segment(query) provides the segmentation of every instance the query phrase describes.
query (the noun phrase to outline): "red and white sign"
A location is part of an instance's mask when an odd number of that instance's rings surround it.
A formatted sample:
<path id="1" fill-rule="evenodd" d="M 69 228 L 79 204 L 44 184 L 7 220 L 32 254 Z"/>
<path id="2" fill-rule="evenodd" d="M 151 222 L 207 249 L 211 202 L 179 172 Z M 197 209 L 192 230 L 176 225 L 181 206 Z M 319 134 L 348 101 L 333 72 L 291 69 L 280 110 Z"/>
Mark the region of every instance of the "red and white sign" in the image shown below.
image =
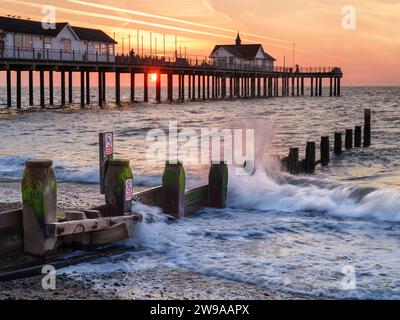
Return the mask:
<path id="1" fill-rule="evenodd" d="M 104 151 L 105 149 L 105 155 L 112 155 L 113 153 L 113 133 L 106 133 L 105 136 L 105 146 Z"/>
<path id="2" fill-rule="evenodd" d="M 125 201 L 131 201 L 133 197 L 133 179 L 127 179 L 125 183 Z"/>

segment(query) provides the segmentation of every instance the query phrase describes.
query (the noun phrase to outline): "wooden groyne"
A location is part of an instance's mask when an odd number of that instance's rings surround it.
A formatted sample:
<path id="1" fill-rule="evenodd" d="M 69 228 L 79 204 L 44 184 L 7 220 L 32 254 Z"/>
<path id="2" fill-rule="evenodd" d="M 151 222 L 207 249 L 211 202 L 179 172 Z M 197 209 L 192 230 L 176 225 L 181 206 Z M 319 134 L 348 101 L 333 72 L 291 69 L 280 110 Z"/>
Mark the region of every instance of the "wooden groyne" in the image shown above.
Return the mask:
<path id="1" fill-rule="evenodd" d="M 137 95 L 137 78 L 142 77 L 144 86 L 142 101 L 149 102 L 149 74 L 156 74 L 155 92 L 156 102 L 167 101 L 184 101 L 255 98 L 298 96 L 305 96 L 306 80 L 310 89 L 310 95 L 317 97 L 322 96 L 324 80 L 329 87 L 329 96 L 340 96 L 342 72 L 339 67 L 295 68 L 276 67 L 271 69 L 253 68 L 222 68 L 207 63 L 191 65 L 187 60 L 173 62 L 157 59 L 118 59 L 114 62 L 65 61 L 11 59 L 0 58 L 0 71 L 5 78 L 6 88 L 6 105 L 11 108 L 13 104 L 12 96 L 15 95 L 15 106 L 20 109 L 22 105 L 21 94 L 22 73 L 28 73 L 29 93 L 29 105 L 50 106 L 54 106 L 54 73 L 60 78 L 61 94 L 60 101 L 62 106 L 78 103 L 83 107 L 94 102 L 103 107 L 106 102 L 106 83 L 107 75 L 113 74 L 115 81 L 115 98 L 114 102 L 118 105 L 124 102 L 134 103 L 140 99 Z M 128 74 L 130 79 L 130 101 L 121 101 L 121 78 L 122 74 Z M 91 101 L 92 77 L 93 73 L 97 75 L 97 88 L 98 96 L 97 101 Z M 37 72 L 39 76 L 39 103 L 34 101 L 34 76 Z M 73 86 L 80 86 L 80 102 L 73 101 Z M 167 95 L 163 98 L 161 87 L 166 79 Z M 48 97 L 45 96 L 45 82 L 47 76 L 48 82 Z M 79 74 L 79 84 L 74 83 L 74 74 Z M 15 78 L 15 85 L 12 84 L 12 78 Z M 11 91 L 15 86 L 15 94 Z"/>
<path id="2" fill-rule="evenodd" d="M 306 143 L 305 159 L 299 160 L 299 147 L 290 148 L 288 156 L 281 159 L 282 167 L 285 171 L 295 175 L 301 173 L 314 173 L 317 165 L 325 166 L 329 164 L 330 160 L 330 145 L 329 136 L 322 136 L 320 142 L 320 159 L 316 161 L 316 144 L 313 140 Z M 362 135 L 361 137 L 362 127 L 357 125 L 352 129 L 345 129 L 345 142 L 344 144 L 345 150 L 361 147 Z M 371 143 L 371 109 L 364 109 L 364 134 L 363 147 L 369 147 Z M 342 132 L 334 132 L 334 140 L 333 153 L 340 156 L 343 152 Z"/>

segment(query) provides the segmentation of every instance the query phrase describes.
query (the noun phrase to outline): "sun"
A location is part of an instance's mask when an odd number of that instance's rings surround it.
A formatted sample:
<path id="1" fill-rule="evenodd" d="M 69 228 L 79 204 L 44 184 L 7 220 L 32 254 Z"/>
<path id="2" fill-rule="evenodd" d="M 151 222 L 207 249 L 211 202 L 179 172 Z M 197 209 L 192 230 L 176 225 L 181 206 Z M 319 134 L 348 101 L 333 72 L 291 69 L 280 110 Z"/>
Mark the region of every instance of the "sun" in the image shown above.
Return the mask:
<path id="1" fill-rule="evenodd" d="M 151 75 L 150 73 L 150 77 L 151 81 L 156 82 L 157 80 L 157 74 L 156 73 L 152 73 Z"/>

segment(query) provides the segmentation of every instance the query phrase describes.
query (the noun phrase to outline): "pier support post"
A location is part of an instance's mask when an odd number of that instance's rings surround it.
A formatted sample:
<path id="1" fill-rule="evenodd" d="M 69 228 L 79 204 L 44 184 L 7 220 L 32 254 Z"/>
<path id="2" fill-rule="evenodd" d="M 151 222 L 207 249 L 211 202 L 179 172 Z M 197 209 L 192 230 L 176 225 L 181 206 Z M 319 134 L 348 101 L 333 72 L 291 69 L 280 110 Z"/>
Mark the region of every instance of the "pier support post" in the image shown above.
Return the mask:
<path id="1" fill-rule="evenodd" d="M 302 77 L 301 80 L 301 95 L 304 96 L 304 77 Z"/>
<path id="2" fill-rule="evenodd" d="M 215 93 L 215 77 L 213 74 L 212 79 L 212 99 L 214 100 L 216 96 Z"/>
<path id="3" fill-rule="evenodd" d="M 226 79 L 224 75 L 222 78 L 221 76 L 221 98 L 224 99 L 226 98 Z"/>
<path id="4" fill-rule="evenodd" d="M 332 97 L 332 77 L 330 77 L 330 97 Z"/>
<path id="5" fill-rule="evenodd" d="M 148 102 L 148 74 L 147 70 L 146 70 L 143 75 L 145 77 L 143 78 L 144 84 L 144 94 L 143 92 L 144 96 L 144 102 Z"/>
<path id="6" fill-rule="evenodd" d="M 207 75 L 207 99 L 210 99 L 210 77 L 211 76 Z"/>
<path id="7" fill-rule="evenodd" d="M 311 81 L 310 89 L 311 87 L 311 97 L 313 97 L 314 93 L 313 95 L 314 91 L 314 87 L 313 82 L 314 78 L 312 76 L 310 81 Z"/>
<path id="8" fill-rule="evenodd" d="M 353 130 L 351 129 L 346 129 L 345 136 L 345 149 L 352 149 L 353 145 Z"/>
<path id="9" fill-rule="evenodd" d="M 369 147 L 371 143 L 371 110 L 369 109 L 365 109 L 364 112 L 364 141 L 363 146 L 365 147 Z"/>
<path id="10" fill-rule="evenodd" d="M 182 75 L 180 74 L 178 74 L 178 100 L 181 101 L 182 101 Z"/>
<path id="11" fill-rule="evenodd" d="M 189 73 L 188 80 L 188 100 L 191 100 L 191 96 L 192 92 L 191 93 L 192 86 L 192 82 L 191 84 L 192 79 Z"/>
<path id="12" fill-rule="evenodd" d="M 73 73 L 74 72 L 70 71 L 68 73 L 68 81 L 69 97 L 69 104 L 72 104 L 73 102 Z"/>
<path id="13" fill-rule="evenodd" d="M 54 84 L 53 79 L 54 81 L 53 72 L 54 71 L 49 71 L 49 101 L 49 105 L 53 106 L 54 104 Z"/>
<path id="14" fill-rule="evenodd" d="M 196 82 L 195 84 L 196 79 L 194 73 L 192 76 L 192 100 L 195 101 L 196 99 Z"/>
<path id="15" fill-rule="evenodd" d="M 315 172 L 315 155 L 316 153 L 315 142 L 307 142 L 306 146 L 305 165 L 305 172 L 311 174 Z"/>
<path id="16" fill-rule="evenodd" d="M 168 74 L 167 78 L 167 82 L 168 90 L 167 88 L 168 94 L 168 100 L 171 102 L 173 102 L 173 75 L 171 71 Z"/>
<path id="17" fill-rule="evenodd" d="M 66 103 L 65 98 L 66 93 L 65 86 L 65 71 L 61 71 L 60 75 L 61 79 L 61 106 L 65 106 L 65 101 Z"/>
<path id="18" fill-rule="evenodd" d="M 361 147 L 361 126 L 355 126 L 354 135 L 354 147 Z"/>
<path id="19" fill-rule="evenodd" d="M 201 98 L 201 75 L 199 74 L 197 75 L 198 89 L 197 87 L 198 91 L 198 100 L 202 99 Z"/>
<path id="20" fill-rule="evenodd" d="M 121 101 L 120 94 L 120 88 L 121 90 L 120 83 L 120 73 L 121 72 L 117 71 L 115 73 L 115 92 L 116 96 L 115 99 L 115 103 L 118 105 L 120 105 Z"/>
<path id="21" fill-rule="evenodd" d="M 34 96 L 33 79 L 33 70 L 29 70 L 29 106 L 33 106 L 34 102 Z"/>
<path id="22" fill-rule="evenodd" d="M 226 208 L 226 204 L 228 183 L 228 168 L 227 164 L 223 161 L 219 163 L 212 163 L 210 169 L 209 173 L 208 196 L 208 203 L 209 207 L 215 208 L 219 208 L 221 209 Z"/>
<path id="23" fill-rule="evenodd" d="M 319 85 L 319 79 L 317 76 L 315 79 L 315 95 L 316 97 L 319 96 L 319 89 L 318 91 Z"/>
<path id="24" fill-rule="evenodd" d="M 52 166 L 52 161 L 48 160 L 28 160 L 26 164 L 21 184 L 22 188 L 23 214 L 22 216 L 23 224 L 24 252 L 36 256 L 43 256 L 50 252 L 55 248 L 56 242 L 56 238 L 50 238 L 46 237 L 46 231 L 45 224 L 57 222 L 56 214 L 57 210 L 57 185 L 54 172 Z"/>
<path id="25" fill-rule="evenodd" d="M 185 172 L 183 166 L 181 162 L 175 163 L 167 162 L 165 168 L 162 179 L 162 208 L 164 213 L 172 215 L 179 218 L 184 217 L 185 194 L 186 182 Z"/>
<path id="26" fill-rule="evenodd" d="M 19 110 L 21 107 L 21 70 L 17 70 L 16 85 L 16 105 Z"/>
<path id="27" fill-rule="evenodd" d="M 103 102 L 105 105 L 106 99 L 106 72 L 104 72 L 102 73 L 103 77 L 102 81 L 103 89 L 102 91 L 103 95 Z"/>
<path id="28" fill-rule="evenodd" d="M 80 82 L 81 88 L 80 92 L 81 96 L 80 98 L 81 102 L 80 103 L 81 107 L 84 107 L 85 105 L 85 75 L 84 71 L 81 71 L 80 74 Z"/>
<path id="29" fill-rule="evenodd" d="M 6 74 L 7 90 L 7 107 L 11 107 L 12 106 L 11 89 L 12 85 L 11 84 L 11 70 L 7 69 L 9 70 L 6 70 Z"/>
<path id="30" fill-rule="evenodd" d="M 102 77 L 102 73 L 100 70 L 98 73 L 98 101 L 99 107 L 102 107 L 103 105 L 103 96 L 102 89 L 103 91 Z"/>
<path id="31" fill-rule="evenodd" d="M 182 96 L 181 97 L 181 101 L 184 102 L 185 100 L 185 74 L 182 74 L 181 89 Z"/>
<path id="32" fill-rule="evenodd" d="M 39 73 L 40 75 L 40 93 L 40 105 L 42 108 L 45 107 L 45 103 L 44 84 L 44 71 L 42 70 L 41 69 Z"/>
<path id="33" fill-rule="evenodd" d="M 129 165 L 129 160 L 115 159 L 107 161 L 107 167 L 104 184 L 106 208 L 107 208 L 106 216 L 121 216 L 127 213 L 131 213 L 132 200 L 133 196 L 133 177 L 131 169 Z"/>
<path id="34" fill-rule="evenodd" d="M 299 170 L 299 149 L 297 148 L 290 148 L 289 151 L 287 166 L 288 172 L 292 174 L 298 174 Z"/>
<path id="35" fill-rule="evenodd" d="M 319 80 L 319 96 L 322 96 L 322 77 L 320 77 Z"/>
<path id="36" fill-rule="evenodd" d="M 134 104 L 135 100 L 135 72 L 132 70 L 131 69 L 130 76 L 130 100 L 131 104 Z"/>
<path id="37" fill-rule="evenodd" d="M 159 72 L 157 73 L 156 86 L 156 100 L 159 104 L 161 101 L 161 72 Z M 184 97 L 184 94 L 183 95 Z"/>
<path id="38" fill-rule="evenodd" d="M 327 166 L 330 160 L 329 145 L 329 136 L 323 136 L 322 138 L 321 136 L 320 149 L 320 162 L 322 166 Z"/>
<path id="39" fill-rule="evenodd" d="M 337 96 L 340 96 L 341 94 L 341 79 L 339 76 L 337 79 Z"/>
<path id="40" fill-rule="evenodd" d="M 296 87 L 297 93 L 296 91 L 298 97 L 300 94 L 300 89 L 299 84 L 300 80 L 298 76 L 296 79 Z"/>
<path id="41" fill-rule="evenodd" d="M 340 132 L 336 132 L 334 135 L 334 153 L 337 154 L 341 154 L 342 152 L 342 133 Z"/>
<path id="42" fill-rule="evenodd" d="M 259 77 L 257 77 L 257 97 L 261 97 L 261 78 Z"/>
<path id="43" fill-rule="evenodd" d="M 229 77 L 229 95 L 230 99 L 233 99 L 233 78 L 231 77 Z"/>
<path id="44" fill-rule="evenodd" d="M 291 95 L 294 96 L 295 94 L 295 80 L 293 76 L 291 78 Z"/>

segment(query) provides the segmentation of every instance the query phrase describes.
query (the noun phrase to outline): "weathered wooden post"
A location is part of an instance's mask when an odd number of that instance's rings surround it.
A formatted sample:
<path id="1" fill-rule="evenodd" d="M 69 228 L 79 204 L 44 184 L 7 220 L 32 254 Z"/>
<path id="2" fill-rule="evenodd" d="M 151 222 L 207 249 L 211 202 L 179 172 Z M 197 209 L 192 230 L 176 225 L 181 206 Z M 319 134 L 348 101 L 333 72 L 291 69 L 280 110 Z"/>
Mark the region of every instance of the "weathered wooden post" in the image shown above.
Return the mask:
<path id="1" fill-rule="evenodd" d="M 287 163 L 287 168 L 289 173 L 294 174 L 298 174 L 299 170 L 299 149 L 297 148 L 290 148 L 289 151 Z"/>
<path id="2" fill-rule="evenodd" d="M 66 93 L 65 86 L 65 72 L 66 71 L 62 70 L 60 75 L 61 79 L 61 106 L 65 106 L 65 101 L 66 103 L 65 97 Z"/>
<path id="3" fill-rule="evenodd" d="M 365 109 L 364 112 L 364 141 L 363 146 L 365 147 L 369 147 L 371 143 L 371 110 L 369 109 Z"/>
<path id="4" fill-rule="evenodd" d="M 12 99 L 11 95 L 12 91 L 11 76 L 11 71 L 12 70 L 8 69 L 6 71 L 6 77 L 7 95 L 7 107 L 11 107 L 12 105 Z"/>
<path id="5" fill-rule="evenodd" d="M 206 100 L 206 77 L 204 73 L 201 77 L 202 77 L 202 100 Z"/>
<path id="6" fill-rule="evenodd" d="M 130 102 L 133 104 L 135 101 L 135 73 L 133 69 L 130 72 Z"/>
<path id="7" fill-rule="evenodd" d="M 102 89 L 103 91 L 102 78 L 102 73 L 100 70 L 98 73 L 98 101 L 99 107 L 102 107 L 103 105 L 103 96 Z"/>
<path id="8" fill-rule="evenodd" d="M 168 100 L 171 102 L 173 102 L 173 76 L 172 71 L 169 71 L 167 78 L 168 94 Z"/>
<path id="9" fill-rule="evenodd" d="M 156 100 L 159 104 L 161 101 L 161 72 L 159 72 L 157 73 L 156 86 Z"/>
<path id="10" fill-rule="evenodd" d="M 361 147 L 361 126 L 355 126 L 354 135 L 354 147 Z"/>
<path id="11" fill-rule="evenodd" d="M 121 216 L 127 213 L 131 213 L 132 200 L 133 196 L 133 177 L 131 169 L 129 165 L 129 160 L 117 159 L 107 160 L 107 169 L 105 175 L 104 185 L 106 206 L 107 209 L 106 216 Z"/>
<path id="12" fill-rule="evenodd" d="M 313 82 L 313 78 L 312 76 L 310 81 L 311 81 L 310 87 L 311 89 L 311 98 L 314 94 L 313 95 L 314 90 L 313 92 L 314 88 Z"/>
<path id="13" fill-rule="evenodd" d="M 40 105 L 42 108 L 45 107 L 45 92 L 44 85 L 45 87 L 44 75 L 44 71 L 42 70 L 41 69 L 39 73 L 40 87 Z"/>
<path id="14" fill-rule="evenodd" d="M 17 94 L 16 101 L 16 105 L 19 110 L 21 107 L 21 70 L 17 70 L 16 88 L 16 96 Z"/>
<path id="15" fill-rule="evenodd" d="M 113 138 L 113 133 L 111 132 L 107 132 L 105 133 L 99 133 L 99 143 L 100 177 L 100 193 L 103 194 L 105 193 L 104 180 L 105 182 L 105 175 L 107 168 L 108 161 L 112 160 L 113 158 L 113 147 L 114 143 Z"/>
<path id="16" fill-rule="evenodd" d="M 209 173 L 208 196 L 208 201 L 209 207 L 218 208 L 226 208 L 226 204 L 228 183 L 228 168 L 227 164 L 223 161 L 219 163 L 212 163 L 210 169 Z"/>
<path id="17" fill-rule="evenodd" d="M 306 148 L 305 165 L 305 172 L 311 174 L 315 172 L 315 152 L 316 154 L 315 146 L 315 142 L 307 142 Z"/>
<path id="18" fill-rule="evenodd" d="M 336 132 L 334 135 L 334 153 L 337 154 L 341 154 L 342 152 L 342 133 L 340 132 Z"/>
<path id="19" fill-rule="evenodd" d="M 144 84 L 144 93 L 143 91 L 144 97 L 144 102 L 148 102 L 148 74 L 147 70 L 146 70 L 143 75 L 145 77 L 143 78 Z"/>
<path id="20" fill-rule="evenodd" d="M 329 145 L 329 136 L 323 136 L 322 138 L 321 136 L 320 151 L 320 162 L 322 166 L 327 166 L 330 160 Z"/>
<path id="21" fill-rule="evenodd" d="M 53 71 L 51 70 L 48 72 L 49 76 L 49 105 L 53 106 L 54 104 L 54 80 Z"/>
<path id="22" fill-rule="evenodd" d="M 22 180 L 23 224 L 24 252 L 37 256 L 42 256 L 54 249 L 56 242 L 56 238 L 50 238 L 46 237 L 46 223 L 52 223 L 57 222 L 56 212 L 57 210 L 57 185 L 53 169 L 51 160 L 28 160 L 25 165 L 26 165 Z"/>
<path id="23" fill-rule="evenodd" d="M 84 71 L 81 70 L 80 75 L 80 80 L 81 88 L 80 93 L 81 91 L 80 103 L 81 107 L 84 107 L 85 105 L 85 75 Z"/>
<path id="24" fill-rule="evenodd" d="M 181 87 L 181 99 L 183 103 L 185 100 L 185 75 L 183 72 L 182 76 Z"/>
<path id="25" fill-rule="evenodd" d="M 72 71 L 69 71 L 68 74 L 68 82 L 69 98 L 69 104 L 72 104 L 73 102 L 73 75 Z"/>
<path id="26" fill-rule="evenodd" d="M 120 83 L 120 73 L 121 72 L 117 71 L 115 73 L 115 96 L 116 94 L 115 100 L 115 102 L 118 106 L 121 102 L 120 93 L 121 88 Z"/>
<path id="27" fill-rule="evenodd" d="M 345 138 L 345 148 L 348 149 L 352 149 L 353 145 L 353 130 L 351 129 L 346 129 Z"/>
<path id="28" fill-rule="evenodd" d="M 184 217 L 185 211 L 185 198 L 186 180 L 184 168 L 181 162 L 174 163 L 167 161 L 163 175 L 162 180 L 162 208 L 164 213 L 172 215 L 179 218 Z"/>

